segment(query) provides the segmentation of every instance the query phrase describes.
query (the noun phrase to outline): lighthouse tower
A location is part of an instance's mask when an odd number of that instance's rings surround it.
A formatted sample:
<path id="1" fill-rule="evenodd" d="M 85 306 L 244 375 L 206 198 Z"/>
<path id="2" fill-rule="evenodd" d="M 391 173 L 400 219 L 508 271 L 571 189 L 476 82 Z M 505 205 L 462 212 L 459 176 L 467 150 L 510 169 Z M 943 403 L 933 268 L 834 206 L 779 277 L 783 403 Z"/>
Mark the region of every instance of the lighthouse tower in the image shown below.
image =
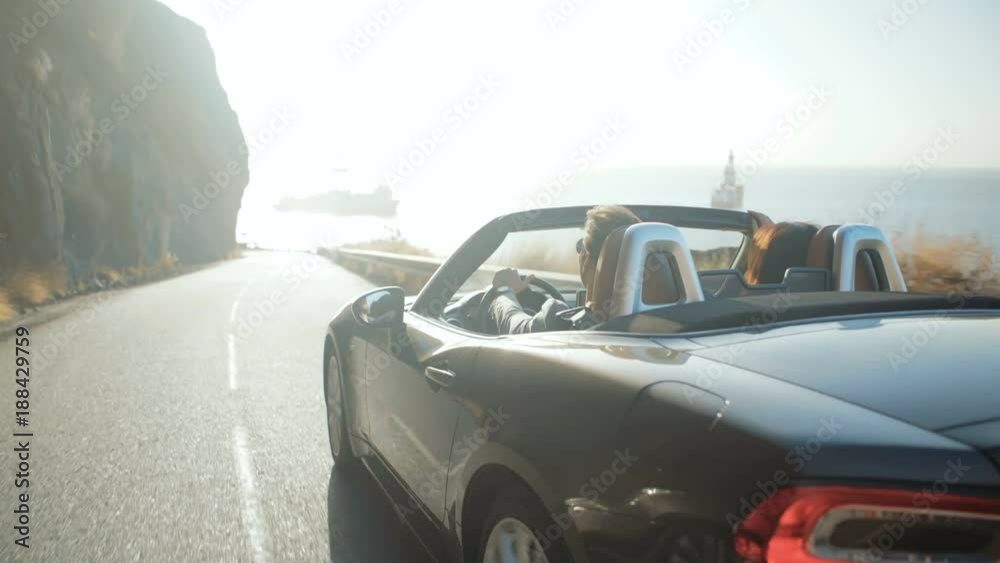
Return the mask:
<path id="1" fill-rule="evenodd" d="M 730 150 L 727 166 L 724 170 L 723 179 L 722 183 L 712 192 L 711 205 L 713 208 L 736 209 L 743 209 L 744 185 L 737 183 L 734 155 L 733 151 Z"/>
<path id="2" fill-rule="evenodd" d="M 736 185 L 736 175 L 734 159 L 734 154 L 731 149 L 728 158 L 728 163 L 725 169 L 724 174 L 723 185 Z"/>

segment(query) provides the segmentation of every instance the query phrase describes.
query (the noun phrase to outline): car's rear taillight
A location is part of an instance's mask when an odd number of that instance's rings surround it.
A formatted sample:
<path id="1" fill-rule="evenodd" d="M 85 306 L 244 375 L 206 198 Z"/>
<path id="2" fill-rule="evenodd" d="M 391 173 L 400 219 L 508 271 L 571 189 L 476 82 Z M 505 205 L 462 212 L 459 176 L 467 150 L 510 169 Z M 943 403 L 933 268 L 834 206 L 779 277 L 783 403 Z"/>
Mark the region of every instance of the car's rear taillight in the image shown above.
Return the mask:
<path id="1" fill-rule="evenodd" d="M 760 504 L 739 526 L 734 537 L 734 550 L 746 563 L 816 563 L 829 561 L 920 562 L 982 563 L 1000 560 L 1000 499 L 996 499 L 935 493 L 931 490 L 913 491 L 842 487 L 796 487 L 779 491 Z"/>

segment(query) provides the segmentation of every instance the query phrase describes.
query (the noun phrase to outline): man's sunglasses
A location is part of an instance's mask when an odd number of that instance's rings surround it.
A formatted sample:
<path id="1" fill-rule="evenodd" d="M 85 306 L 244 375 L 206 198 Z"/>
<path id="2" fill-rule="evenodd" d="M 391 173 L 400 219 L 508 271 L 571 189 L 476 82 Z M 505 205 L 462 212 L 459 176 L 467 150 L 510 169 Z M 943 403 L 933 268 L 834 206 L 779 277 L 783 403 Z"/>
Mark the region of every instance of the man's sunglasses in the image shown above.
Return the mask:
<path id="1" fill-rule="evenodd" d="M 584 250 L 585 250 L 583 237 L 576 242 L 576 250 L 578 254 L 583 254 Z"/>

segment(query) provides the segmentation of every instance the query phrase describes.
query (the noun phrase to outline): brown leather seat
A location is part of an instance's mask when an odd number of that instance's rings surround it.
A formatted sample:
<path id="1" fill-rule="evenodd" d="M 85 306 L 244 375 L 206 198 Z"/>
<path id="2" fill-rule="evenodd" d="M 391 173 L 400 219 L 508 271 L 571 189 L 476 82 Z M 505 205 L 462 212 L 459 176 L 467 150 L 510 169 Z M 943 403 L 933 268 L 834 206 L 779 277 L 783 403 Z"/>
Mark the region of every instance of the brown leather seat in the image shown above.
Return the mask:
<path id="1" fill-rule="evenodd" d="M 615 287 L 616 275 L 620 260 L 624 237 L 627 227 L 622 227 L 611 232 L 603 244 L 597 263 L 595 275 L 591 287 L 587 288 L 590 299 L 590 308 L 596 322 L 602 322 L 608 319 L 620 289 Z M 654 252 L 646 258 L 643 275 L 642 300 L 648 304 L 669 304 L 679 301 L 681 293 L 677 284 L 672 257 Z"/>
<path id="2" fill-rule="evenodd" d="M 614 301 L 615 278 L 620 258 L 623 239 L 627 227 L 620 227 L 610 233 L 603 243 L 597 262 L 595 274 L 592 282 L 592 286 L 588 288 L 588 293 L 591 312 L 596 322 L 603 322 L 609 319 L 609 312 L 612 308 Z"/>
<path id="3" fill-rule="evenodd" d="M 810 243 L 807 256 L 807 266 L 827 269 L 833 273 L 835 243 L 833 234 L 841 225 L 827 225 L 819 230 Z M 858 254 L 855 265 L 855 291 L 878 291 L 880 286 L 878 280 L 877 269 L 871 253 L 863 251 Z"/>
<path id="4" fill-rule="evenodd" d="M 676 303 L 681 299 L 681 291 L 677 281 L 675 260 L 671 255 L 664 253 L 651 253 L 646 259 L 644 267 L 642 297 L 644 304 L 661 305 Z"/>

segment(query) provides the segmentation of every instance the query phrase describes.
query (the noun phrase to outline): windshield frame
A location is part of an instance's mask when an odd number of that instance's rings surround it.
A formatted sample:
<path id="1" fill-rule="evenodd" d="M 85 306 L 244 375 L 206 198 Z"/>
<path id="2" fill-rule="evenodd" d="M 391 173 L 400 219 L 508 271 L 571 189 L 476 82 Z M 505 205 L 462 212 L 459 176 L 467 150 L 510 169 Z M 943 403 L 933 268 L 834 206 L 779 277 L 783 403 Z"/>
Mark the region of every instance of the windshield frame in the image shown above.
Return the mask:
<path id="1" fill-rule="evenodd" d="M 439 317 L 453 297 L 470 277 L 493 255 L 510 233 L 526 231 L 581 227 L 585 224 L 587 213 L 593 206 L 566 207 L 535 209 L 501 216 L 489 222 L 473 234 L 431 277 L 417 296 L 410 311 L 429 317 Z M 736 263 L 743 259 L 747 241 L 752 234 L 754 226 L 753 217 L 746 211 L 674 206 L 626 205 L 644 222 L 663 222 L 682 228 L 696 228 L 712 230 L 738 231 L 744 235 L 744 242 L 736 256 Z"/>

